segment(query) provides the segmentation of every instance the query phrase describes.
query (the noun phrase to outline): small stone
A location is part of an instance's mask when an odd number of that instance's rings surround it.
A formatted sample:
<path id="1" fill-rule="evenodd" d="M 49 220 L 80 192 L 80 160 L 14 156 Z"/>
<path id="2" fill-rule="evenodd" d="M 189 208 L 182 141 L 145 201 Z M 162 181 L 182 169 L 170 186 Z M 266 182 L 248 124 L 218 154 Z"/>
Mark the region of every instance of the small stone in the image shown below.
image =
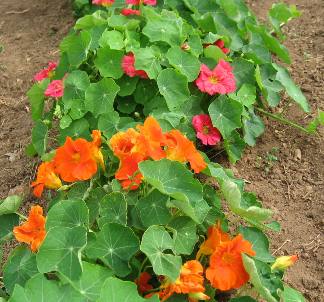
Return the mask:
<path id="1" fill-rule="evenodd" d="M 301 160 L 302 154 L 301 155 L 301 150 L 300 149 L 296 149 L 295 152 L 294 159 L 297 160 Z"/>

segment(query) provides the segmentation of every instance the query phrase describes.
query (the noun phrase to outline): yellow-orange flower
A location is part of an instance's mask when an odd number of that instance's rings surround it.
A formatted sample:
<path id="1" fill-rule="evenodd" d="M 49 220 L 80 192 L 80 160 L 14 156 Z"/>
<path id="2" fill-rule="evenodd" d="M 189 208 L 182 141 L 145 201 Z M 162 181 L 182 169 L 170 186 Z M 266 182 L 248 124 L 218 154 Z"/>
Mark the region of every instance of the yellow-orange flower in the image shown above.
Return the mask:
<path id="1" fill-rule="evenodd" d="M 93 130 L 92 133 L 92 152 L 93 156 L 96 161 L 101 167 L 104 171 L 105 169 L 104 160 L 103 155 L 100 149 L 101 145 L 101 140 L 102 140 L 101 136 L 101 132 L 98 130 Z"/>
<path id="2" fill-rule="evenodd" d="M 284 270 L 289 267 L 293 265 L 298 260 L 298 256 L 297 255 L 294 255 L 290 256 L 282 256 L 278 257 L 271 267 L 272 270 L 276 270 L 274 269 L 280 270 Z"/>
<path id="3" fill-rule="evenodd" d="M 175 293 L 180 294 L 187 294 L 191 302 L 197 301 L 197 296 L 201 300 L 207 300 L 210 298 L 204 294 L 205 289 L 204 285 L 203 268 L 200 262 L 196 260 L 192 260 L 185 263 L 181 268 L 180 275 L 176 281 L 172 283 L 167 277 L 160 287 L 162 289 L 159 294 L 160 298 L 164 301 L 166 300 Z"/>
<path id="4" fill-rule="evenodd" d="M 221 228 L 220 223 L 217 223 L 209 228 L 208 231 L 207 239 L 202 243 L 198 252 L 195 259 L 199 260 L 202 254 L 208 256 L 212 254 L 221 243 L 231 240 L 228 234 L 223 232 Z"/>
<path id="5" fill-rule="evenodd" d="M 54 157 L 54 163 L 56 171 L 64 181 L 69 182 L 73 182 L 83 180 L 87 180 L 91 178 L 97 171 L 97 164 L 96 160 L 94 156 L 94 144 L 91 142 L 89 142 L 82 138 L 77 139 L 74 141 L 71 137 L 67 137 L 64 145 L 58 148 Z"/>
<path id="6" fill-rule="evenodd" d="M 206 168 L 207 165 L 203 158 L 196 148 L 192 142 L 188 139 L 178 130 L 172 130 L 166 133 L 166 141 L 165 143 L 166 147 L 166 157 L 171 160 L 182 162 L 189 162 L 191 167 L 195 173 L 199 173 Z"/>
<path id="7" fill-rule="evenodd" d="M 33 192 L 36 197 L 40 198 L 44 189 L 44 188 L 55 189 L 59 189 L 62 185 L 60 178 L 59 178 L 55 172 L 54 168 L 54 164 L 51 162 L 43 162 L 38 168 L 37 174 L 37 178 L 36 179 L 30 186 L 34 188 Z"/>
<path id="8" fill-rule="evenodd" d="M 206 277 L 210 282 L 214 288 L 224 291 L 232 289 L 236 289 L 242 286 L 249 280 L 249 276 L 245 269 L 243 265 L 242 254 L 244 253 L 254 257 L 255 253 L 252 249 L 252 246 L 250 242 L 243 239 L 243 235 L 239 234 L 234 239 L 227 241 L 221 243 L 216 249 L 213 253 L 210 258 L 210 265 L 206 271 Z"/>
<path id="9" fill-rule="evenodd" d="M 46 219 L 43 215 L 43 211 L 42 207 L 38 206 L 32 206 L 30 211 L 29 216 L 26 222 L 20 226 L 14 227 L 13 232 L 14 236 L 19 242 L 23 242 L 29 244 L 32 251 L 35 252 L 38 250 L 44 239 L 46 235 L 45 224 Z"/>

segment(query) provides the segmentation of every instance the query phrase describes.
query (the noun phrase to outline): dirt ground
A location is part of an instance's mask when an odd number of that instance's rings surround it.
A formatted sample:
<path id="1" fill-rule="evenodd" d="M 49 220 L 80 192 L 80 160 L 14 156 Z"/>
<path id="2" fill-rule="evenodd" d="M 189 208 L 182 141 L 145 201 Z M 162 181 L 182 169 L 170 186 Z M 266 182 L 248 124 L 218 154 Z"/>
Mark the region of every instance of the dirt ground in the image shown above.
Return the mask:
<path id="1" fill-rule="evenodd" d="M 282 233 L 272 235 L 272 250 L 277 255 L 298 253 L 300 261 L 287 273 L 287 282 L 302 291 L 311 302 L 324 302 L 324 282 L 323 231 L 324 223 L 323 208 L 324 182 L 323 129 L 319 135 L 311 137 L 303 134 L 298 131 L 273 121 L 266 120 L 267 130 L 255 148 L 247 150 L 243 160 L 233 167 L 236 175 L 249 181 L 248 189 L 255 191 L 267 206 L 274 210 L 276 219 L 282 224 Z M 31 123 L 26 92 L 31 85 L 33 75 L 49 61 L 57 57 L 58 44 L 73 23 L 68 0 L 27 0 L 23 2 L 6 0 L 0 0 L 0 45 L 4 45 L 4 51 L 0 56 L 0 199 L 11 193 L 25 191 L 34 173 L 36 162 L 24 156 L 24 147 L 30 141 Z M 290 0 L 286 3 L 296 4 L 303 13 L 302 17 L 290 23 L 285 30 L 288 38 L 285 44 L 291 52 L 293 63 L 290 69 L 294 78 L 307 96 L 314 110 L 318 108 L 324 110 L 323 72 L 324 40 L 324 4 L 322 0 Z M 294 105 L 290 105 L 285 99 L 282 109 L 292 118 L 306 125 L 313 118 L 304 114 Z M 267 9 L 271 7 L 273 0 L 249 0 L 249 4 L 258 16 L 265 19 Z"/>

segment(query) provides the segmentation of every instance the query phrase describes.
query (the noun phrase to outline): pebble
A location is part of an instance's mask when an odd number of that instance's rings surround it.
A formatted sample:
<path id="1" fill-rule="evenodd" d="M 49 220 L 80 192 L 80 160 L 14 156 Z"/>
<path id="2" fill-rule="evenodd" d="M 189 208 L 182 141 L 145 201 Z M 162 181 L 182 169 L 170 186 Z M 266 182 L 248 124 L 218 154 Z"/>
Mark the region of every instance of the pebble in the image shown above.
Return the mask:
<path id="1" fill-rule="evenodd" d="M 294 159 L 297 160 L 301 160 L 302 154 L 301 155 L 301 150 L 300 149 L 296 149 L 295 152 L 295 154 Z"/>

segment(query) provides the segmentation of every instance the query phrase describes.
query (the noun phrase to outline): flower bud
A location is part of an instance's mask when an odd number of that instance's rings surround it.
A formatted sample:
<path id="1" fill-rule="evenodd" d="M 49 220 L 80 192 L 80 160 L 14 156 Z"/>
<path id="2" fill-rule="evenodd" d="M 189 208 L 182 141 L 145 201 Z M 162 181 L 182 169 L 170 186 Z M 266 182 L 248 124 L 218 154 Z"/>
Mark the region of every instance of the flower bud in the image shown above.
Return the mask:
<path id="1" fill-rule="evenodd" d="M 181 46 L 181 49 L 185 51 L 189 51 L 190 49 L 190 45 L 189 44 L 185 42 L 185 44 L 184 42 Z"/>
<path id="2" fill-rule="evenodd" d="M 276 270 L 274 269 L 280 270 L 284 270 L 289 267 L 293 265 L 298 259 L 298 257 L 297 255 L 294 255 L 290 256 L 284 256 L 278 257 L 271 267 L 271 270 Z"/>

